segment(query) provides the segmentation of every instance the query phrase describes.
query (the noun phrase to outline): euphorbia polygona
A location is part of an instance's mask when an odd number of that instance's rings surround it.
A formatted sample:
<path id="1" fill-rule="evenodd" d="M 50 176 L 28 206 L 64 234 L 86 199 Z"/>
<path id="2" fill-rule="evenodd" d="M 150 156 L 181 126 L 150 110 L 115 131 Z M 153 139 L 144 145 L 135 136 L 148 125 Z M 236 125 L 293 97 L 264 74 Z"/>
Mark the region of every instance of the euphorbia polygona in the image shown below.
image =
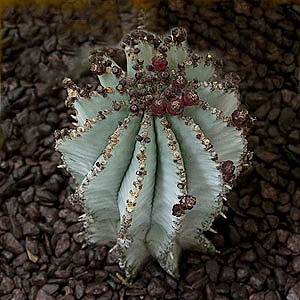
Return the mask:
<path id="1" fill-rule="evenodd" d="M 76 129 L 57 132 L 56 149 L 61 152 L 65 167 L 72 174 L 79 186 L 72 198 L 73 202 L 82 204 L 86 213 L 82 218 L 85 222 L 85 231 L 89 241 L 102 244 L 115 241 L 121 267 L 125 268 L 127 276 L 134 276 L 149 257 L 154 256 L 163 268 L 174 277 L 178 277 L 178 262 L 183 248 L 210 253 L 216 252 L 213 245 L 202 233 L 209 230 L 215 217 L 220 214 L 225 193 L 231 189 L 234 180 L 240 171 L 247 154 L 244 130 L 252 124 L 248 114 L 239 110 L 239 98 L 233 73 L 217 82 L 216 62 L 209 53 L 205 58 L 184 47 L 186 32 L 181 28 L 174 28 L 169 35 L 161 38 L 140 30 L 134 31 L 124 39 L 119 50 L 105 49 L 92 52 L 90 58 L 92 71 L 97 73 L 100 83 L 97 90 L 81 89 L 69 79 L 63 80 L 68 90 L 67 103 L 76 109 Z M 123 51 L 126 55 L 127 71 L 123 70 L 111 57 Z"/>

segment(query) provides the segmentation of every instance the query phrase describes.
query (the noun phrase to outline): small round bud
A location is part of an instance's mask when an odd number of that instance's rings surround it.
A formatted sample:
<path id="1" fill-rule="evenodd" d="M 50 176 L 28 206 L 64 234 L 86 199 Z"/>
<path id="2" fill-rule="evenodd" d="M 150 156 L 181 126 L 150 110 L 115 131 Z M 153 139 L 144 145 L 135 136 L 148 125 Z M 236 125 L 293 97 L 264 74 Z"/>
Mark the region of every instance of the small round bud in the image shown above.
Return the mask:
<path id="1" fill-rule="evenodd" d="M 161 71 L 165 71 L 167 68 L 168 63 L 165 56 L 161 54 L 158 54 L 152 58 L 152 63 L 153 65 L 155 70 L 161 72 Z"/>
<path id="2" fill-rule="evenodd" d="M 172 98 L 167 104 L 167 110 L 168 112 L 171 116 L 178 115 L 182 114 L 184 107 L 182 103 L 180 102 L 178 98 Z"/>
<path id="3" fill-rule="evenodd" d="M 133 52 L 135 53 L 133 54 L 137 54 L 141 51 L 140 50 L 139 48 L 135 48 Z"/>
<path id="4" fill-rule="evenodd" d="M 139 112 L 139 108 L 138 105 L 134 104 L 133 104 L 129 106 L 129 110 L 130 112 L 135 114 Z"/>

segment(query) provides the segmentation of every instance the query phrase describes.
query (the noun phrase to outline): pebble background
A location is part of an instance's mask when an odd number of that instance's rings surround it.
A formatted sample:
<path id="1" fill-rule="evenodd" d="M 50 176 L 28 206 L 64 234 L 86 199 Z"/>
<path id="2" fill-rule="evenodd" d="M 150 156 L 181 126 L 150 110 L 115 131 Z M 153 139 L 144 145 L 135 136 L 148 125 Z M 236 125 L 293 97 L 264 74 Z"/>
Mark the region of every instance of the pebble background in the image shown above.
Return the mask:
<path id="1" fill-rule="evenodd" d="M 259 1 L 214 4 L 209 7 L 191 5 L 186 1 L 176 1 L 171 5 L 164 4 L 152 9 L 149 17 L 160 29 L 181 24 L 188 28 L 190 44 L 201 50 L 209 49 L 224 57 L 225 71 L 237 71 L 242 79 L 240 87 L 243 102 L 257 119 L 255 126 L 248 138 L 250 150 L 254 152 L 252 166 L 241 175 L 228 200 L 228 220 L 216 219 L 214 227 L 219 234 L 208 234 L 221 253 L 213 257 L 185 251 L 180 267 L 181 277 L 178 282 L 166 274 L 155 261 L 151 261 L 129 287 L 124 285 L 118 274 L 124 276 L 108 246 L 90 246 L 85 244 L 80 234 L 81 228 L 78 217 L 82 212 L 80 207 L 71 206 L 66 199 L 74 187 L 73 181 L 65 171 L 56 167 L 60 164 L 60 157 L 54 150 L 54 130 L 71 126 L 70 111 L 64 105 L 66 94 L 61 82 L 65 75 L 86 84 L 96 84 L 95 77 L 89 73 L 86 52 L 91 47 L 119 41 L 123 33 L 135 27 L 139 13 L 124 2 L 117 9 L 108 5 L 103 9 L 93 9 L 93 4 L 106 5 L 92 0 L 90 10 L 62 11 L 54 7 L 20 7 L 7 9 L 3 17 L 2 37 L 3 41 L 1 101 L 0 158 L 0 300 L 72 300 L 76 299 L 89 300 L 211 299 L 218 300 L 241 299 L 261 300 L 300 299 L 300 82 L 300 7 L 295 5 L 283 5 L 272 8 L 262 6 Z M 66 30 L 75 24 L 84 28 L 86 20 L 94 30 Z"/>

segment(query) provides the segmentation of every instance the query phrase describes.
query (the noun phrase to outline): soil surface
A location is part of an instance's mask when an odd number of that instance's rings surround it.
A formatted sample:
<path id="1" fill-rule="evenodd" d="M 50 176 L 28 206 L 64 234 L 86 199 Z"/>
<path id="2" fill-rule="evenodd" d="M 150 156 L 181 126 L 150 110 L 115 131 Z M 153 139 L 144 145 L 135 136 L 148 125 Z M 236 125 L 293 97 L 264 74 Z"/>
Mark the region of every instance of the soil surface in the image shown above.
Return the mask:
<path id="1" fill-rule="evenodd" d="M 66 76 L 81 84 L 97 84 L 97 79 L 90 73 L 87 57 L 89 49 L 96 46 L 113 45 L 119 42 L 123 34 L 136 26 L 140 20 L 138 11 L 125 4 L 112 6 L 109 1 L 90 1 L 89 7 L 75 11 L 53 7 L 11 7 L 5 11 L 2 22 L 1 108 L 0 115 L 0 300 L 75 300 L 160 299 L 213 300 L 244 299 L 259 300 L 300 299 L 300 7 L 295 5 L 263 6 L 260 1 L 220 3 L 208 6 L 189 4 L 185 1 L 175 1 L 169 5 L 165 3 L 146 11 L 147 26 L 161 31 L 180 24 L 188 28 L 190 45 L 202 51 L 209 50 L 223 57 L 225 71 L 238 73 L 242 80 L 240 85 L 241 101 L 257 119 L 254 127 L 247 139 L 253 155 L 252 165 L 241 174 L 227 201 L 227 219 L 217 219 L 214 224 L 217 234 L 207 234 L 220 252 L 215 257 L 187 251 L 183 255 L 180 266 L 180 280 L 176 281 L 164 272 L 155 261 L 150 261 L 130 286 L 124 280 L 124 273 L 118 266 L 113 252 L 109 252 L 109 245 L 86 245 L 81 234 L 82 225 L 77 219 L 83 212 L 80 207 L 70 205 L 67 199 L 75 187 L 67 172 L 56 167 L 61 163 L 59 154 L 54 151 L 54 130 L 72 127 L 71 110 L 65 107 L 66 92 L 62 86 L 62 79 Z"/>

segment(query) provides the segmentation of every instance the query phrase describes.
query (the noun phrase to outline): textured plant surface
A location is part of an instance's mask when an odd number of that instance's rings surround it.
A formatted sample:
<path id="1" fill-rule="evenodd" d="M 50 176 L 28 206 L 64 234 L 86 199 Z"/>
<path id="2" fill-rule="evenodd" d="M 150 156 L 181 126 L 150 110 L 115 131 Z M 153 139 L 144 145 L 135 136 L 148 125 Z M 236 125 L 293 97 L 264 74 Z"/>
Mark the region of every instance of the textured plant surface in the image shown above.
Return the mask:
<path id="1" fill-rule="evenodd" d="M 210 253 L 216 252 L 213 245 L 202 233 L 211 228 L 214 218 L 221 213 L 222 203 L 241 169 L 247 155 L 244 133 L 252 125 L 252 118 L 244 111 L 239 110 L 238 77 L 231 73 L 220 79 L 216 62 L 209 53 L 204 57 L 194 53 L 185 47 L 185 30 L 176 27 L 170 35 L 161 39 L 149 33 L 139 30 L 133 32 L 124 39 L 120 49 L 106 49 L 93 52 L 90 57 L 92 71 L 97 73 L 100 83 L 96 90 L 81 89 L 69 79 L 64 80 L 68 90 L 67 104 L 76 108 L 76 129 L 56 132 L 57 141 L 56 147 L 62 154 L 64 165 L 73 176 L 79 186 L 71 200 L 84 206 L 86 213 L 82 218 L 85 223 L 86 236 L 89 241 L 100 244 L 115 241 L 121 267 L 125 267 L 127 276 L 134 276 L 149 257 L 154 256 L 168 273 L 175 277 L 179 277 L 178 262 L 182 249 L 190 249 Z M 112 59 L 124 51 L 126 56 L 126 72 Z"/>

